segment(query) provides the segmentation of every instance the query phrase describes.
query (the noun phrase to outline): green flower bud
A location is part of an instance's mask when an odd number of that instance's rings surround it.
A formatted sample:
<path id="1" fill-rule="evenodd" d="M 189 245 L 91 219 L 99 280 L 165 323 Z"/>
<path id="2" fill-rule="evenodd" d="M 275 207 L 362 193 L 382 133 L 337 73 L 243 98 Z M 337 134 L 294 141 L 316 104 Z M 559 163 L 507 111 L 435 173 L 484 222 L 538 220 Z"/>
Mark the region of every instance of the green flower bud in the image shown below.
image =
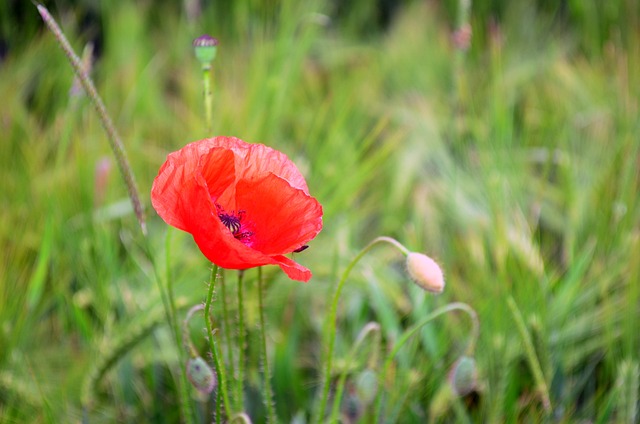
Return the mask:
<path id="1" fill-rule="evenodd" d="M 453 365 L 448 378 L 450 384 L 455 395 L 460 396 L 465 396 L 477 388 L 477 370 L 475 360 L 474 358 L 467 356 L 462 356 Z"/>

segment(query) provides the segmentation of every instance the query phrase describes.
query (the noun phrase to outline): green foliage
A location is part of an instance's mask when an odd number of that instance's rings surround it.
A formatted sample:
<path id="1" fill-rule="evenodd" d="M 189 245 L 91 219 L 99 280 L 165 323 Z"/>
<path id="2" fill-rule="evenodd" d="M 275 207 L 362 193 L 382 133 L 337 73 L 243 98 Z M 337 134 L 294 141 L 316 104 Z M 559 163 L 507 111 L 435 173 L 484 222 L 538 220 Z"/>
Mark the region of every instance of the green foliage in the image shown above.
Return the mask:
<path id="1" fill-rule="evenodd" d="M 352 273 L 339 304 L 334 379 L 348 371 L 342 413 L 357 411 L 364 423 L 371 415 L 354 392 L 367 355 L 354 364 L 346 359 L 358 334 L 371 320 L 380 323 L 385 354 L 406 330 L 448 301 L 466 302 L 480 314 L 481 334 L 474 357 L 479 374 L 478 390 L 458 400 L 445 391 L 448 370 L 462 354 L 470 328 L 464 316 L 450 315 L 426 326 L 399 351 L 387 380 L 379 383 L 389 421 L 537 422 L 550 415 L 561 422 L 584 420 L 603 422 L 637 419 L 640 294 L 640 127 L 637 120 L 640 94 L 639 2 L 621 1 L 568 1 L 563 8 L 504 1 L 473 2 L 471 12 L 474 37 L 468 54 L 456 50 L 450 38 L 457 6 L 452 2 L 404 2 L 386 29 L 371 31 L 369 1 L 338 9 L 330 2 L 206 2 L 201 14 L 191 19 L 173 4 L 113 2 L 99 10 L 103 38 L 92 75 L 124 141 L 148 211 L 150 242 L 159 270 L 169 265 L 180 306 L 204 301 L 209 267 L 188 235 L 174 231 L 168 265 L 163 252 L 166 225 L 155 216 L 146 193 L 167 153 L 206 135 L 199 68 L 190 42 L 205 31 L 221 40 L 213 70 L 213 132 L 267 144 L 287 153 L 307 176 L 310 190 L 323 204 L 325 229 L 297 259 L 315 272 L 311 282 L 302 286 L 269 267 L 265 306 L 277 414 L 283 422 L 310 416 L 320 383 L 322 326 L 337 279 L 356 252 L 378 235 L 388 235 L 439 260 L 448 283 L 441 297 L 427 296 L 409 282 L 398 252 L 384 247 L 370 252 Z M 0 422 L 77 422 L 87 412 L 93 422 L 176 422 L 180 363 L 170 329 L 158 316 L 161 302 L 155 273 L 100 124 L 87 99 L 69 92 L 74 74 L 52 36 L 27 25 L 21 41 L 2 4 L 2 33 L 10 48 L 0 65 L 0 398 Z M 248 334 L 245 408 L 256 423 L 266 414 L 260 400 L 261 379 L 255 273 L 247 272 L 245 303 Z M 79 25 L 85 3 L 76 12 L 52 9 L 77 52 L 92 35 Z M 210 404 L 193 398 L 196 417 L 204 422 L 211 418 Z M 191 335 L 204 358 L 207 344 L 198 330 Z M 223 331 L 220 304 L 213 302 L 214 325 Z M 541 378 L 548 391 L 550 412 L 539 393 Z M 220 339 L 226 362 L 234 358 L 224 337 Z M 81 399 L 96 400 L 91 411 L 82 411 Z M 235 299 L 234 279 L 228 277 L 228 299 Z M 80 390 L 89 379 L 96 393 Z M 508 300 L 517 305 L 518 327 Z"/>

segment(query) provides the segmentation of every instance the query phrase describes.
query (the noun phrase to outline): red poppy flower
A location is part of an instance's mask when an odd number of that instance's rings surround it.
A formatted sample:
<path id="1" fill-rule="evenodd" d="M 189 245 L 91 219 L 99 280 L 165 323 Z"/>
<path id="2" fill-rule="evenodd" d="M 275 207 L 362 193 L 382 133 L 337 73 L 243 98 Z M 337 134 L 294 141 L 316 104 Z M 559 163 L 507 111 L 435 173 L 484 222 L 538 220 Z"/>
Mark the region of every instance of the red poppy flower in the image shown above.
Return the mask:
<path id="1" fill-rule="evenodd" d="M 290 278 L 307 282 L 311 276 L 311 271 L 284 255 L 301 249 L 322 230 L 322 207 L 316 199 L 309 195 L 307 184 L 296 166 L 282 153 L 260 144 L 250 144 L 234 137 L 215 137 L 194 142 L 169 155 L 154 181 L 151 193 L 152 205 L 165 222 L 191 234 L 204 255 L 216 265 L 229 269 L 243 269 L 270 264 L 279 265 Z"/>

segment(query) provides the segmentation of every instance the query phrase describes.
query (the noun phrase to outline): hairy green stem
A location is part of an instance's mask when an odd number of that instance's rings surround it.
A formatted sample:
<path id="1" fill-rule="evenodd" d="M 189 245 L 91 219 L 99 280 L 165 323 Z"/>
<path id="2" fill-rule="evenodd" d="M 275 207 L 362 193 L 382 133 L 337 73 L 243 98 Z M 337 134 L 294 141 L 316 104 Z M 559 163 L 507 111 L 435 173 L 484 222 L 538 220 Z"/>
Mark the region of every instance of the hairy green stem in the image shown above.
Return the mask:
<path id="1" fill-rule="evenodd" d="M 473 324 L 473 328 L 471 334 L 471 339 L 466 350 L 467 355 L 474 353 L 468 349 L 475 346 L 476 340 L 479 334 L 479 322 L 475 310 L 465 303 L 455 302 L 437 309 L 407 330 L 400 337 L 392 350 L 388 355 L 383 367 L 380 372 L 379 379 L 383 383 L 394 358 L 400 349 L 413 335 L 425 325 L 441 315 L 455 310 L 459 310 L 468 314 Z M 374 418 L 372 422 L 376 423 L 380 422 L 380 418 L 382 410 L 382 390 L 380 390 L 376 396 L 376 400 L 374 406 Z"/>
<path id="2" fill-rule="evenodd" d="M 207 129 L 208 133 L 207 136 L 212 136 L 212 100 L 211 77 L 211 65 L 203 65 L 202 69 L 203 73 L 204 98 L 205 108 L 205 116 Z"/>
<path id="3" fill-rule="evenodd" d="M 211 307 L 213 295 L 215 288 L 216 279 L 218 271 L 218 265 L 212 264 L 208 291 L 206 299 L 204 312 L 208 338 L 211 352 L 217 376 L 218 376 L 218 390 L 221 394 L 227 416 L 231 416 L 231 408 L 227 388 L 225 369 L 219 358 L 218 348 L 213 333 L 211 318 Z M 220 415 L 218 409 L 218 422 L 220 422 Z"/>
<path id="4" fill-rule="evenodd" d="M 91 100 L 96 110 L 108 137 L 109 142 L 122 176 L 125 182 L 132 205 L 142 231 L 146 237 L 147 232 L 144 211 L 140 198 L 135 179 L 120 137 L 101 98 L 98 93 L 91 79 L 85 69 L 80 58 L 76 54 L 62 31 L 48 11 L 43 5 L 37 3 L 37 8 L 44 21 L 49 29 L 53 34 L 66 55 L 88 96 Z"/>
<path id="5" fill-rule="evenodd" d="M 359 252 L 359 253 L 346 268 L 339 282 L 332 300 L 330 312 L 325 323 L 325 337 L 328 338 L 328 345 L 325 357 L 325 365 L 323 373 L 323 385 L 320 404 L 316 412 L 316 418 L 313 422 L 318 423 L 322 422 L 326 407 L 330 388 L 333 354 L 335 342 L 337 309 L 338 302 L 344 285 L 351 272 L 355 266 L 365 254 L 371 250 L 376 244 L 384 242 L 388 243 L 399 249 L 403 254 L 408 255 L 409 251 L 395 239 L 388 237 L 382 236 L 373 240 Z"/>
<path id="6" fill-rule="evenodd" d="M 230 375 L 235 375 L 234 357 L 232 339 L 232 334 L 228 308 L 226 280 L 226 273 L 221 268 L 220 273 L 220 280 L 218 284 L 220 288 L 220 303 L 221 303 L 223 335 L 226 347 L 226 362 Z"/>
<path id="7" fill-rule="evenodd" d="M 277 423 L 277 418 L 275 412 L 273 397 L 273 390 L 271 384 L 271 375 L 268 358 L 266 334 L 266 327 L 265 323 L 263 297 L 264 299 L 264 285 L 262 268 L 258 266 L 258 288 L 259 312 L 261 336 L 262 365 L 264 373 L 264 400 L 267 411 L 267 423 Z"/>
<path id="8" fill-rule="evenodd" d="M 246 340 L 245 335 L 244 312 L 243 291 L 244 271 L 240 270 L 238 273 L 238 285 L 237 289 L 238 303 L 238 346 L 239 350 L 238 355 L 236 391 L 237 410 L 241 411 L 245 408 L 243 407 L 244 385 L 244 376 Z"/>

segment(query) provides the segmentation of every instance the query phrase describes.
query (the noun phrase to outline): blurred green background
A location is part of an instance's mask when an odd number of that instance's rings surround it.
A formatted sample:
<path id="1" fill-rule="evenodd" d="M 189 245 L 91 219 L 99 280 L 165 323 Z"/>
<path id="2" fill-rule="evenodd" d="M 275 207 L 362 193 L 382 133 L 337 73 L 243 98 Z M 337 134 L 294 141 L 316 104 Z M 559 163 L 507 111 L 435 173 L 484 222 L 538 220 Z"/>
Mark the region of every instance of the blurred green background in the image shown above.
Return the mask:
<path id="1" fill-rule="evenodd" d="M 166 226 L 154 213 L 147 193 L 167 153 L 208 135 L 229 135 L 271 146 L 288 154 L 307 178 L 311 193 L 323 204 L 325 229 L 297 259 L 315 273 L 308 285 L 289 281 L 277 269 L 267 268 L 269 283 L 266 307 L 277 412 L 282 422 L 306 422 L 318 389 L 322 323 L 337 279 L 353 256 L 375 236 L 387 235 L 440 261 L 448 284 L 441 296 L 426 295 L 408 282 L 399 253 L 384 246 L 373 250 L 354 271 L 340 302 L 336 352 L 337 370 L 360 330 L 370 321 L 380 322 L 386 352 L 408 326 L 449 301 L 467 301 L 480 315 L 481 335 L 476 351 L 479 381 L 473 393 L 455 401 L 441 397 L 448 370 L 462 353 L 470 327 L 465 316 L 450 315 L 424 328 L 398 356 L 392 380 L 385 382 L 387 422 L 638 422 L 640 375 L 640 116 L 640 2 L 632 0 L 472 1 L 468 17 L 473 36 L 467 51 L 455 43 L 465 22 L 465 1 L 183 1 L 65 1 L 45 2 L 78 53 L 93 45 L 91 74 L 123 138 L 148 213 L 150 241 L 157 268 L 170 268 L 180 305 L 187 307 L 204 301 L 209 265 L 188 235 L 173 230 L 166 256 Z M 178 352 L 165 322 L 153 264 L 149 259 L 99 119 L 87 98 L 72 89 L 73 70 L 30 1 L 4 0 L 0 10 L 0 422 L 178 422 Z M 204 32 L 221 40 L 213 70 L 214 134 L 207 134 L 201 97 L 202 80 L 190 43 Z M 263 420 L 257 347 L 250 341 L 247 408 L 255 423 Z M 94 390 L 95 403 L 90 411 L 81 410 L 86 381 L 110 358 L 113 362 Z M 249 276 L 246 310 L 250 340 L 257 338 L 254 274 Z M 355 389 L 350 390 L 356 421 L 369 422 L 367 407 Z M 201 422 L 211 421 L 207 404 L 194 397 L 193 405 Z M 525 332 L 516 328 L 510 297 L 524 320 Z M 205 349 L 200 326 L 193 324 L 192 337 Z M 353 384 L 365 363 L 349 371 Z"/>

